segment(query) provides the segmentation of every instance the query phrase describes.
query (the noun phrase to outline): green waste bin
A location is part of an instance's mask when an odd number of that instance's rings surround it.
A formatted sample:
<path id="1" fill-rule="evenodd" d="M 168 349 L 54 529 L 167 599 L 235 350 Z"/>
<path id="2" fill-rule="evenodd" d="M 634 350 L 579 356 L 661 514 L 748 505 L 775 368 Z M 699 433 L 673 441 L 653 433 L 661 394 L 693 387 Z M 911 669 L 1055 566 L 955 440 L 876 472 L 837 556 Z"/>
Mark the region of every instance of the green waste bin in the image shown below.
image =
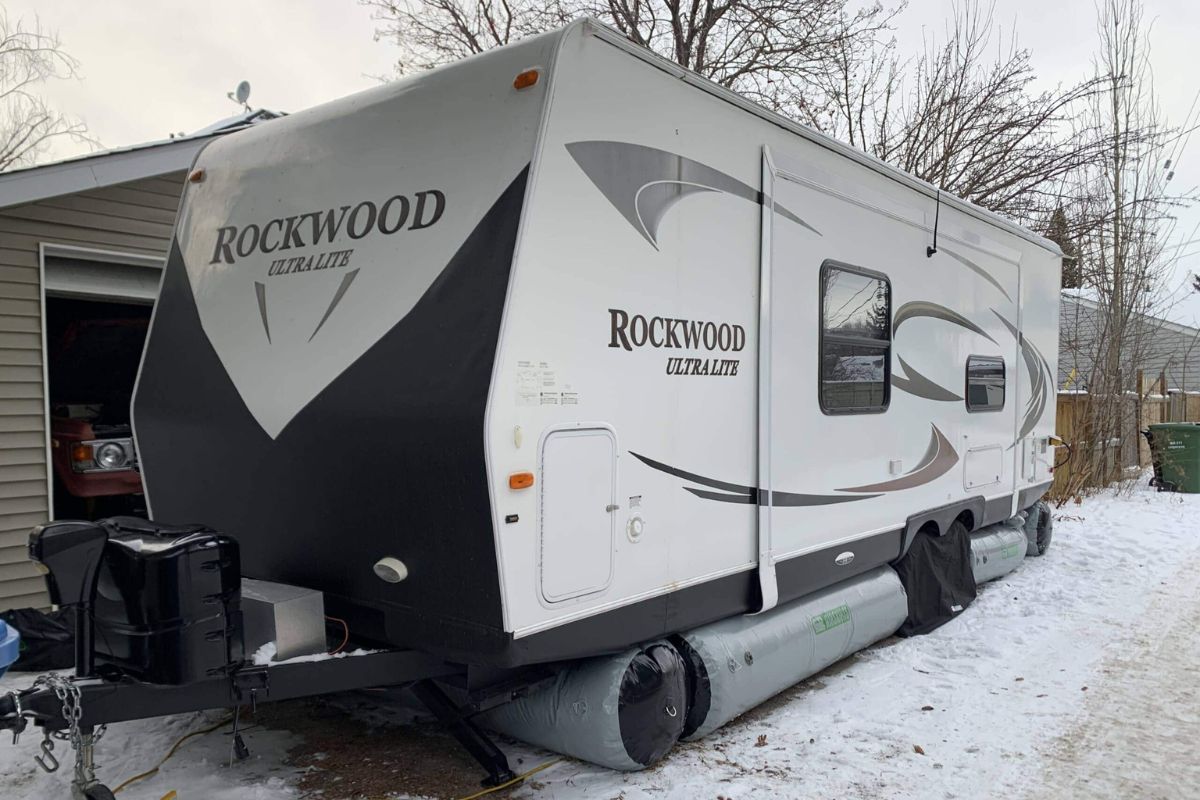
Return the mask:
<path id="1" fill-rule="evenodd" d="M 1150 442 L 1155 462 L 1155 478 L 1160 488 L 1189 493 L 1200 493 L 1200 423 L 1162 423 L 1149 426 Z"/>

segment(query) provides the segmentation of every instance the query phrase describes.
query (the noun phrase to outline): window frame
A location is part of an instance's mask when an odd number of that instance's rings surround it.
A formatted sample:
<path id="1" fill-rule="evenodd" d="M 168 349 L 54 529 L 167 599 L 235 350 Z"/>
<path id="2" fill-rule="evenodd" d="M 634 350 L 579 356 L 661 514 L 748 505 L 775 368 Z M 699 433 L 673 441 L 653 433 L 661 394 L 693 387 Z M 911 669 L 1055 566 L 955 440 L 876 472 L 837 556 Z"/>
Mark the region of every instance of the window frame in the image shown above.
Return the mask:
<path id="1" fill-rule="evenodd" d="M 1003 411 L 1007 404 L 1007 364 L 1005 358 L 1001 355 L 969 354 L 964 365 L 964 404 L 968 413 L 993 413 Z M 971 378 L 971 365 L 973 360 L 981 360 L 993 362 L 999 362 L 1002 379 L 1002 402 L 998 405 L 972 406 L 970 398 Z"/>
<path id="2" fill-rule="evenodd" d="M 827 258 L 821 265 L 817 303 L 818 341 L 817 382 L 818 404 L 823 414 L 830 416 L 876 414 L 883 414 L 890 408 L 893 340 L 893 310 L 892 285 L 889 276 L 882 272 Z M 827 336 L 824 313 L 828 276 L 835 270 L 882 281 L 887 289 L 887 341 L 839 334 L 832 334 Z M 825 345 L 827 340 L 843 344 L 875 347 L 884 349 L 884 395 L 882 404 L 876 406 L 830 407 L 826 405 L 824 393 L 824 371 Z"/>

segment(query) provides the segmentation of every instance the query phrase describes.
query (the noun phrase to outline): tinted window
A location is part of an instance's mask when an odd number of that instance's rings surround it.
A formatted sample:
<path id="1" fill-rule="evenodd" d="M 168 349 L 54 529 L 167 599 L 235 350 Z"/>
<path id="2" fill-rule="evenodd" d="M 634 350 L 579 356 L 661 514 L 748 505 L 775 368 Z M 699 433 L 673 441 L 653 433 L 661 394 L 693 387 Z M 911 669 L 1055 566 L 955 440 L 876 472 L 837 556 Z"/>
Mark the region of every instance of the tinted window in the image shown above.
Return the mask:
<path id="1" fill-rule="evenodd" d="M 1005 401 L 1005 365 L 1002 358 L 994 357 L 970 356 L 967 361 L 966 374 L 966 407 L 972 411 L 989 411 L 1002 409 Z"/>
<path id="2" fill-rule="evenodd" d="M 856 268 L 826 263 L 821 273 L 821 355 L 820 400 L 822 409 L 827 413 L 861 413 L 882 411 L 887 407 L 889 399 L 891 319 L 890 286 L 885 276 Z"/>

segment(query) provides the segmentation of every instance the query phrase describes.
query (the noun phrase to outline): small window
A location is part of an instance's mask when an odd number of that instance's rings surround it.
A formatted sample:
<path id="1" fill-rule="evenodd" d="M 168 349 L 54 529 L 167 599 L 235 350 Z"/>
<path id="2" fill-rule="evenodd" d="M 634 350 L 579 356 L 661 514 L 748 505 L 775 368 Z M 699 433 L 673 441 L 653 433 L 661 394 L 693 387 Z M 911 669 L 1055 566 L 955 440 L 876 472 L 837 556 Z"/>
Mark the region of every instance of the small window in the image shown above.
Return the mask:
<path id="1" fill-rule="evenodd" d="M 890 397 L 891 306 L 889 281 L 883 274 L 826 261 L 821 270 L 820 389 L 819 397 L 822 410 L 827 414 L 883 412 L 887 408 Z"/>
<path id="2" fill-rule="evenodd" d="M 999 357 L 972 356 L 968 357 L 966 369 L 966 406 L 969 411 L 994 411 L 1004 408 L 1006 375 L 1004 360 Z"/>

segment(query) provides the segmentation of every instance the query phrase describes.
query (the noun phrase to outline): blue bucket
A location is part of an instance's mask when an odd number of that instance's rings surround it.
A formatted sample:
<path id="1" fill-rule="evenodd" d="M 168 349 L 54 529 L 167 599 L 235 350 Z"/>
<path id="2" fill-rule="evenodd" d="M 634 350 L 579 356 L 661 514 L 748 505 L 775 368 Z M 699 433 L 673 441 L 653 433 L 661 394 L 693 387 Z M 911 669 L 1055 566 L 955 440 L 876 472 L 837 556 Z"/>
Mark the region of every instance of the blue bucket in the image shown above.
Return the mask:
<path id="1" fill-rule="evenodd" d="M 20 637 L 17 630 L 8 626 L 4 621 L 0 619 L 0 677 L 3 677 L 11 665 L 18 659 L 20 643 Z"/>

